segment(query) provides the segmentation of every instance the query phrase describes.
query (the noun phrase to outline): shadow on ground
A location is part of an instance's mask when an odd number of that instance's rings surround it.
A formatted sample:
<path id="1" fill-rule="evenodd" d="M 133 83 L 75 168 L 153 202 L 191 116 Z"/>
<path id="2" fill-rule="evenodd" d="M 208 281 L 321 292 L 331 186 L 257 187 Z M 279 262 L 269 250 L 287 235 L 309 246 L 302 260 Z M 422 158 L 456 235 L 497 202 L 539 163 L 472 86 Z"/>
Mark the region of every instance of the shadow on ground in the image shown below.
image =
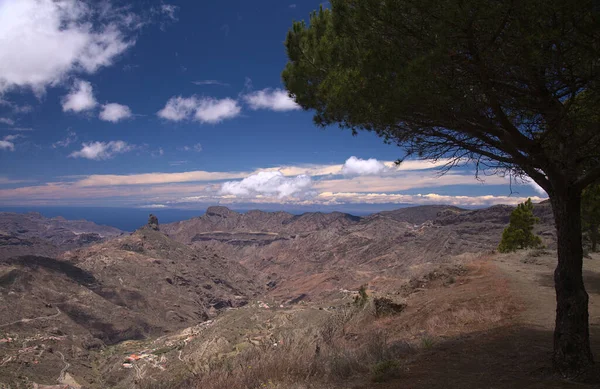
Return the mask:
<path id="1" fill-rule="evenodd" d="M 583 272 L 585 287 L 589 294 L 596 294 L 600 295 L 600 273 L 595 272 L 587 270 L 584 270 Z M 546 287 L 554 288 L 554 281 L 553 274 L 545 274 L 539 276 L 538 281 L 538 285 Z"/>
<path id="2" fill-rule="evenodd" d="M 553 336 L 551 331 L 520 327 L 503 327 L 489 331 L 470 334 L 459 339 L 448 340 L 439 343 L 407 364 L 399 379 L 383 384 L 370 384 L 359 387 L 363 389 L 369 388 L 438 389 L 454 388 L 469 389 L 484 388 L 493 389 L 516 388 L 539 389 L 578 388 L 600 388 L 600 378 L 598 374 L 588 383 L 566 381 L 552 373 L 551 362 Z M 596 330 L 592 335 L 592 345 L 596 357 L 600 356 L 600 331 Z"/>

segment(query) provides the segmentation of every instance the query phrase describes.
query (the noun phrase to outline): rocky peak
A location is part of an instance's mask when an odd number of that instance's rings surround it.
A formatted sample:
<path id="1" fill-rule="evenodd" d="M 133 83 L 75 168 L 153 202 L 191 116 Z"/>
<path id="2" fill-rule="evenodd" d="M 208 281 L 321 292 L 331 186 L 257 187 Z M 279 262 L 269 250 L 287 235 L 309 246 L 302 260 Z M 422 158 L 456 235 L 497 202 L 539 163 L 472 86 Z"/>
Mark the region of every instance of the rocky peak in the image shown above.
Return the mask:
<path id="1" fill-rule="evenodd" d="M 158 231 L 159 229 L 159 224 L 158 219 L 155 215 L 151 214 L 149 216 L 148 223 L 148 227 L 153 230 Z"/>
<path id="2" fill-rule="evenodd" d="M 224 218 L 231 217 L 235 215 L 239 215 L 237 212 L 233 211 L 226 207 L 222 206 L 212 206 L 208 208 L 207 207 L 206 214 L 208 216 L 215 216 Z"/>

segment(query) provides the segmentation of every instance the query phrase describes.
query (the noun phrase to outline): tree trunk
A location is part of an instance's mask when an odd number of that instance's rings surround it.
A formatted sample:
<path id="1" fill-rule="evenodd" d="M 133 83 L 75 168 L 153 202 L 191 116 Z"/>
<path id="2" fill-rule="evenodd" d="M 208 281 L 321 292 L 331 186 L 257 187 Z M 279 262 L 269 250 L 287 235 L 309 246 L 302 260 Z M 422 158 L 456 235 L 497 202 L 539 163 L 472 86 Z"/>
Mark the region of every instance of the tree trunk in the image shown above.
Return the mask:
<path id="1" fill-rule="evenodd" d="M 554 338 L 554 351 L 553 360 L 555 368 L 565 377 L 573 378 L 579 375 L 594 363 L 590 346 L 589 331 L 588 302 L 589 298 L 584 286 L 582 271 L 583 261 L 582 235 L 581 224 L 581 193 L 573 190 L 565 190 L 550 196 L 556 224 L 558 241 L 558 263 L 554 275 L 557 305 Z"/>

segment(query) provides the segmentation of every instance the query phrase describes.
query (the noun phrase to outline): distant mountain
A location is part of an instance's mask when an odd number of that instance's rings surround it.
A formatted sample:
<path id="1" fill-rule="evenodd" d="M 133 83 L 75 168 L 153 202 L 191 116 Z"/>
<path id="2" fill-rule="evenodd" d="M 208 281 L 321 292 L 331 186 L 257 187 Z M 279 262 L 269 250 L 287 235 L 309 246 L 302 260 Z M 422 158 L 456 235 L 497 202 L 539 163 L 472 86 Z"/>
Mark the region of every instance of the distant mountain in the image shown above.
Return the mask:
<path id="1" fill-rule="evenodd" d="M 452 257 L 460 254 L 489 252 L 496 249 L 513 207 L 499 206 L 476 210 L 467 210 L 451 206 L 430 205 L 380 212 L 363 218 L 341 213 L 309 213 L 294 215 L 283 212 L 252 211 L 242 215 L 223 207 L 210 207 L 204 216 L 162 226 L 161 230 L 177 241 L 200 248 L 210 248 L 229 258 L 235 258 L 244 265 L 268 276 L 271 286 L 270 294 L 283 299 L 306 293 L 314 298 L 345 288 L 355 288 L 364 283 L 379 284 L 383 289 L 388 280 L 407 277 L 412 269 L 427 263 L 450 261 Z M 543 221 L 536 228 L 550 247 L 554 244 L 555 236 L 549 204 L 536 205 L 536 214 Z"/>
<path id="2" fill-rule="evenodd" d="M 327 228 L 347 226 L 359 222 L 362 218 L 348 214 L 338 212 L 328 213 L 313 212 L 300 215 L 295 215 L 285 212 L 266 212 L 258 210 L 252 210 L 245 213 L 239 213 L 222 206 L 212 206 L 207 209 L 205 214 L 199 217 L 183 221 L 162 225 L 161 230 L 167 234 L 176 237 L 179 241 L 190 243 L 195 240 L 205 240 L 203 234 L 212 234 L 220 232 L 230 233 L 235 232 L 243 233 L 264 232 L 273 232 L 293 234 L 311 232 Z"/>
<path id="3" fill-rule="evenodd" d="M 402 208 L 396 210 L 380 212 L 378 215 L 389 217 L 395 220 L 416 224 L 421 224 L 427 221 L 435 220 L 440 212 L 452 212 L 457 213 L 468 212 L 468 210 L 453 206 L 443 205 L 425 205 L 423 206 L 418 206 Z"/>
<path id="4" fill-rule="evenodd" d="M 39 255 L 53 257 L 64 251 L 74 248 L 81 247 L 94 243 L 100 242 L 106 239 L 122 235 L 125 232 L 113 227 L 100 225 L 84 220 L 67 220 L 62 217 L 46 218 L 38 213 L 32 212 L 24 214 L 16 213 L 0 212 L 0 258 L 5 258 L 17 255 Z"/>

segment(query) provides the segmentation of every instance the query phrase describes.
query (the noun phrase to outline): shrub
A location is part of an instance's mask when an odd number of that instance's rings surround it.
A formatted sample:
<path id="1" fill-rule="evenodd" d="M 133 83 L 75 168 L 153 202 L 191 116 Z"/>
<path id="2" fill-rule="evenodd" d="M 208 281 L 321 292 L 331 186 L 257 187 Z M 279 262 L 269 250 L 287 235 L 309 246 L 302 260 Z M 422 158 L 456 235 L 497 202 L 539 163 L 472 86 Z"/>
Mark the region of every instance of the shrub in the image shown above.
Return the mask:
<path id="1" fill-rule="evenodd" d="M 398 377 L 400 370 L 400 363 L 395 360 L 385 360 L 379 362 L 375 364 L 371 367 L 371 380 L 374 382 L 384 382 L 394 378 Z"/>
<path id="2" fill-rule="evenodd" d="M 537 248 L 541 246 L 541 241 L 540 237 L 533 234 L 533 227 L 540 220 L 533 215 L 533 205 L 530 198 L 526 202 L 519 204 L 515 210 L 511 213 L 509 226 L 503 232 L 501 241 L 499 245 L 498 250 L 502 253 L 512 252 L 518 249 L 531 248 Z"/>
<path id="3" fill-rule="evenodd" d="M 435 343 L 435 339 L 427 335 L 426 335 L 421 338 L 421 344 L 422 348 L 427 349 L 429 349 L 433 347 Z"/>

